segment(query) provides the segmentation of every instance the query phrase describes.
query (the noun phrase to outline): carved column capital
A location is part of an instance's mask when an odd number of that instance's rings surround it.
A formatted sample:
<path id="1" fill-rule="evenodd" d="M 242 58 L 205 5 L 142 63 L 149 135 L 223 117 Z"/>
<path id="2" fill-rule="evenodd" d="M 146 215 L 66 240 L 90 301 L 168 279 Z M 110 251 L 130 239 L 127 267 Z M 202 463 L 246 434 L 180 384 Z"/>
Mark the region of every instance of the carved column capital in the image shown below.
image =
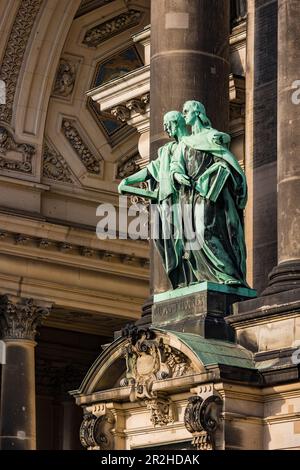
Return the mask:
<path id="1" fill-rule="evenodd" d="M 0 324 L 1 336 L 4 340 L 17 339 L 21 339 L 34 341 L 38 326 L 40 325 L 42 321 L 50 312 L 51 304 L 34 300 L 28 298 L 22 299 L 6 295 L 2 295 L 0 298 Z"/>

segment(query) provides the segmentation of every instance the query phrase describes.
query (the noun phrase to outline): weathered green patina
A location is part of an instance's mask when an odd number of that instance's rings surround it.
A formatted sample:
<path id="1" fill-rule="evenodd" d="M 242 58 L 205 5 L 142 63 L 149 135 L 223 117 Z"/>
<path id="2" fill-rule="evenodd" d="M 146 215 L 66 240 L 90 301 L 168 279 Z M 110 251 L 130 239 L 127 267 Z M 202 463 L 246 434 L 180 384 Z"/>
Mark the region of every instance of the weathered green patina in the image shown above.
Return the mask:
<path id="1" fill-rule="evenodd" d="M 203 105 L 196 101 L 186 101 L 183 110 L 183 118 L 180 112 L 170 112 L 165 115 L 164 126 L 170 136 L 175 138 L 177 142 L 170 142 L 159 149 L 158 158 L 150 163 L 147 167 L 122 181 L 119 187 L 120 192 L 127 185 L 149 180 L 151 190 L 158 188 L 157 199 L 160 222 L 159 237 L 155 244 L 161 255 L 165 269 L 173 288 L 188 286 L 206 281 L 219 284 L 248 287 L 246 280 L 246 253 L 243 224 L 243 213 L 247 200 L 247 186 L 245 176 L 237 160 L 228 148 L 231 139 L 229 135 L 212 128 Z M 173 232 L 166 234 L 166 228 L 171 221 Z M 192 127 L 192 135 L 187 135 L 186 124 Z M 153 199 L 153 193 L 149 193 L 149 198 Z"/>
<path id="2" fill-rule="evenodd" d="M 156 195 L 158 219 L 157 236 L 154 241 L 155 245 L 161 256 L 164 268 L 174 289 L 179 285 L 185 283 L 184 252 L 184 243 L 180 229 L 181 225 L 181 217 L 179 209 L 179 194 L 172 176 L 170 167 L 172 158 L 179 142 L 184 136 L 188 136 L 183 115 L 177 111 L 170 111 L 164 115 L 164 128 L 170 137 L 174 138 L 176 141 L 169 142 L 159 149 L 157 159 L 149 163 L 147 167 L 132 175 L 122 180 L 119 186 L 119 193 L 130 193 L 130 184 L 134 184 L 146 181 L 149 181 L 149 191 L 132 187 L 132 194 L 138 194 L 153 200 Z M 179 176 L 181 181 L 188 181 L 185 175 Z"/>
<path id="3" fill-rule="evenodd" d="M 240 367 L 246 369 L 255 369 L 255 364 L 251 353 L 244 348 L 234 343 L 212 339 L 206 339 L 196 334 L 171 331 L 160 329 L 157 331 L 162 331 L 175 336 L 189 348 L 199 359 L 204 366 L 219 365 L 221 364 L 234 367 Z"/>

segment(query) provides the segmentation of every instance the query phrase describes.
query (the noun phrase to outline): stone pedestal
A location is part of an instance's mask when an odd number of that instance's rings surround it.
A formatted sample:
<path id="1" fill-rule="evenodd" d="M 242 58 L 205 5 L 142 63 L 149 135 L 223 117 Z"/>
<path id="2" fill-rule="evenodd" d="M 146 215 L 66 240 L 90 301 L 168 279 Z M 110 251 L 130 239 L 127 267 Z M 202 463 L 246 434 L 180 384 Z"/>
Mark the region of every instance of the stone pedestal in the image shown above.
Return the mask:
<path id="1" fill-rule="evenodd" d="M 152 311 L 152 323 L 154 327 L 175 331 L 198 334 L 203 337 L 210 338 L 230 340 L 234 340 L 233 330 L 229 327 L 225 321 L 225 317 L 231 313 L 231 307 L 233 303 L 255 297 L 257 293 L 253 290 L 245 288 L 236 288 L 225 285 L 208 282 L 205 282 L 188 287 L 178 289 L 155 295 Z"/>
<path id="2" fill-rule="evenodd" d="M 31 299 L 20 299 L 10 296 L 1 296 L 0 301 L 0 320 L 1 334 L 6 346 L 6 362 L 2 367 L 1 390 L 1 413 L 0 436 L 0 449 L 5 450 L 31 450 L 36 448 L 36 421 L 35 398 L 35 366 L 34 353 L 36 329 L 43 319 L 49 312 L 49 304 L 35 302 Z"/>

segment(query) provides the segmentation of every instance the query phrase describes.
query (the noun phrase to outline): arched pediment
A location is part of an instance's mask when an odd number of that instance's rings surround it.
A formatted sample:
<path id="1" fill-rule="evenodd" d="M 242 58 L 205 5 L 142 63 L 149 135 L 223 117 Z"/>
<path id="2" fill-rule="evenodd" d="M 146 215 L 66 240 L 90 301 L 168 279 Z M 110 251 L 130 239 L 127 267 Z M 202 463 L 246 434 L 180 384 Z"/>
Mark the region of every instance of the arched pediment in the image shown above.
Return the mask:
<path id="1" fill-rule="evenodd" d="M 154 383 L 162 382 L 208 372 L 210 366 L 222 364 L 250 369 L 254 368 L 253 360 L 249 352 L 235 344 L 224 341 L 207 339 L 195 334 L 174 332 L 153 328 L 142 328 L 132 327 L 124 330 L 124 336 L 120 337 L 104 350 L 94 363 L 84 379 L 79 390 L 73 393 L 78 396 L 84 396 L 119 388 L 119 395 L 123 395 L 120 388 L 125 387 L 129 388 L 130 400 L 134 401 L 138 398 L 146 398 L 151 396 Z"/>

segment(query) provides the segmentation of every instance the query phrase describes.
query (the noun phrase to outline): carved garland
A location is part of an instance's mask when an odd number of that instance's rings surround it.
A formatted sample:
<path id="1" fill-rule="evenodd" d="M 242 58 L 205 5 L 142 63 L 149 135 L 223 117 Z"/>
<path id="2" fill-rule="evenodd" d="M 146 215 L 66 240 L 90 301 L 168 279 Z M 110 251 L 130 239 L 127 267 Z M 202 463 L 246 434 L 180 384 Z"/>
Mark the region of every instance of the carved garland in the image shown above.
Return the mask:
<path id="1" fill-rule="evenodd" d="M 28 40 L 38 13 L 41 7 L 43 0 L 22 0 L 13 25 L 8 41 L 1 67 L 0 78 L 5 82 L 6 88 L 6 105 L 0 105 L 0 120 L 10 123 L 12 116 L 13 103 L 18 79 L 23 60 L 24 55 Z"/>
<path id="2" fill-rule="evenodd" d="M 94 155 L 87 146 L 75 126 L 75 121 L 68 119 L 63 119 L 62 124 L 62 130 L 65 136 L 78 156 L 85 167 L 90 173 L 100 174 L 101 170 L 101 164 L 99 158 Z"/>
<path id="3" fill-rule="evenodd" d="M 82 42 L 89 47 L 96 47 L 101 44 L 108 39 L 134 26 L 138 25 L 141 20 L 142 16 L 142 12 L 137 10 L 132 9 L 127 12 L 121 14 L 117 16 L 112 19 L 98 25 L 94 27 L 87 31 Z"/>
<path id="4" fill-rule="evenodd" d="M 43 175 L 45 178 L 61 182 L 73 183 L 72 175 L 70 170 L 67 164 L 62 156 L 58 154 L 49 146 L 46 141 L 44 145 L 43 156 Z"/>

